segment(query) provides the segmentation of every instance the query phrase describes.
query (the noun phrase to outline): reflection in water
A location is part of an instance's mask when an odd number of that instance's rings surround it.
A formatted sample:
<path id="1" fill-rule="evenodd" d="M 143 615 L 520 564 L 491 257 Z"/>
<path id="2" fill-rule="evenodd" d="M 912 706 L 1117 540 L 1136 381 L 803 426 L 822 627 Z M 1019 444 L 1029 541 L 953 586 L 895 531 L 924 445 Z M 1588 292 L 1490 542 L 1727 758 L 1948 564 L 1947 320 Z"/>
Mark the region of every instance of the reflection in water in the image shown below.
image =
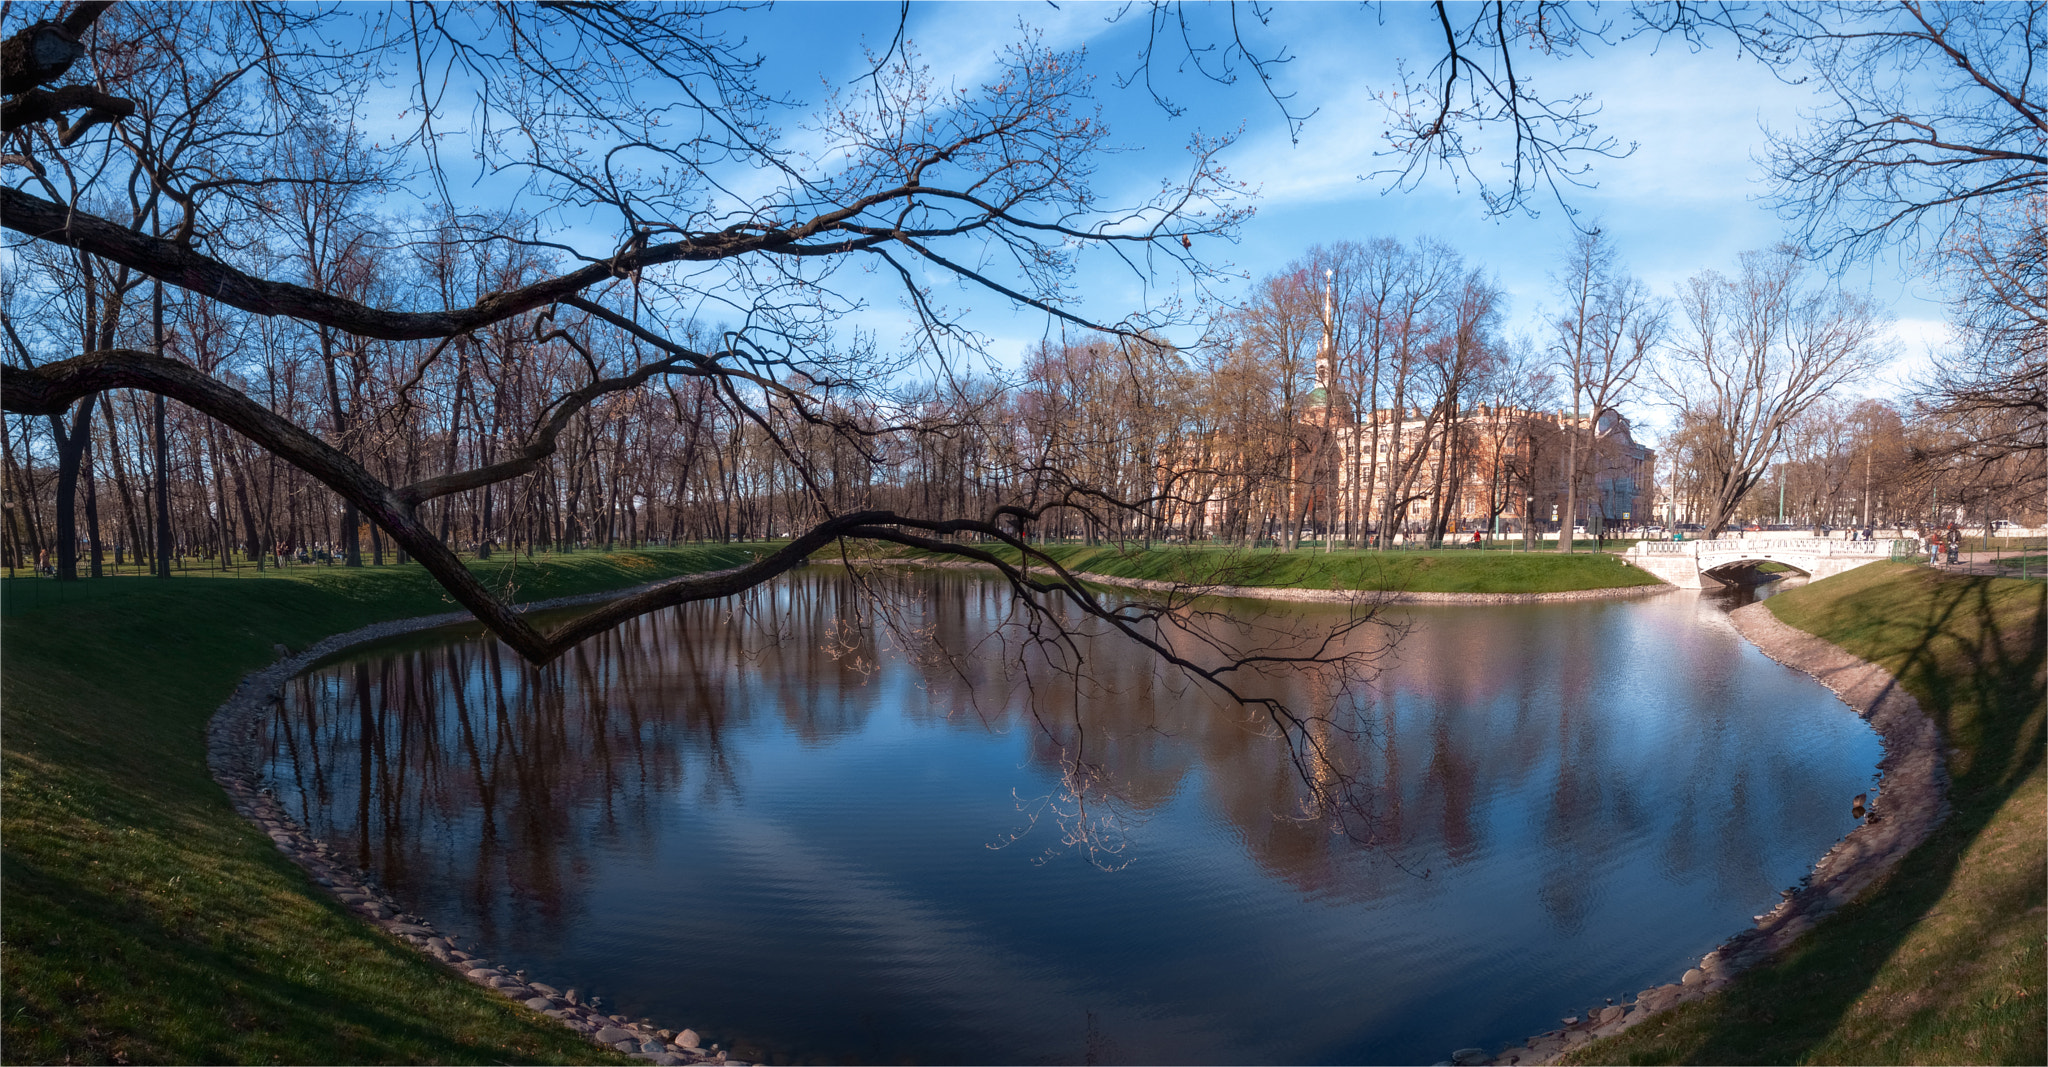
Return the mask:
<path id="1" fill-rule="evenodd" d="M 1082 640 L 1082 671 L 1053 671 L 1030 646 L 1003 640 L 1009 592 L 975 576 L 922 573 L 883 580 L 893 628 L 844 624 L 862 604 L 837 572 L 810 572 L 756 591 L 731 606 L 694 605 L 633 621 L 538 670 L 486 639 L 421 638 L 367 650 L 296 680 L 270 731 L 272 785 L 296 814 L 414 909 L 534 974 L 602 994 L 621 1011 L 697 1027 L 747 1057 L 842 1061 L 1429 1062 L 1462 1045 L 1504 1041 L 1546 1028 L 1560 1010 L 1655 984 L 1740 927 L 1850 827 L 1845 799 L 1866 789 L 1879 749 L 1871 733 L 1818 686 L 1764 659 L 1734 635 L 1711 597 L 1410 611 L 1411 631 L 1376 684 L 1339 694 L 1279 679 L 1274 694 L 1312 712 L 1318 758 L 1298 770 L 1270 722 L 1167 673 L 1123 642 Z M 1369 781 L 1370 846 L 1305 816 L 1305 773 Z"/>

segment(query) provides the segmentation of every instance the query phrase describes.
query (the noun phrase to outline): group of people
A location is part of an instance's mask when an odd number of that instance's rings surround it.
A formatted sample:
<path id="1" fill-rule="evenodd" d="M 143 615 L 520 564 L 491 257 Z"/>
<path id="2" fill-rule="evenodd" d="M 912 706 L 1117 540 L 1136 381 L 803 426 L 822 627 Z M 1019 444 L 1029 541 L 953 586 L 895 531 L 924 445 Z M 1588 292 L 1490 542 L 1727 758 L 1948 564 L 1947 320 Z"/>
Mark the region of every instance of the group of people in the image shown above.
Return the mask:
<path id="1" fill-rule="evenodd" d="M 1951 522 L 1945 529 L 1923 530 L 1921 534 L 1929 564 L 1938 565 L 1943 562 L 1942 555 L 1945 548 L 1947 564 L 1958 564 L 1962 536 L 1959 527 L 1955 522 Z"/>

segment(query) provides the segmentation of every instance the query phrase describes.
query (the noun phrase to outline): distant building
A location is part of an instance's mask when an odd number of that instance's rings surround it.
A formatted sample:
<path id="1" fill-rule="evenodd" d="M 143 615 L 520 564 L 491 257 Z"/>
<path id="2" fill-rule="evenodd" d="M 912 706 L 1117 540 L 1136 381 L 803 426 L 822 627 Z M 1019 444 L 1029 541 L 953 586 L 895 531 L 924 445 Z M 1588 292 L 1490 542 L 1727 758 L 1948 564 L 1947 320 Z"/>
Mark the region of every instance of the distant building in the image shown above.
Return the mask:
<path id="1" fill-rule="evenodd" d="M 1358 418 L 1333 383 L 1332 345 L 1327 331 L 1316 365 L 1316 380 L 1285 440 L 1252 450 L 1286 460 L 1272 468 L 1286 483 L 1261 497 L 1242 479 L 1210 478 L 1190 537 L 1226 537 L 1246 530 L 1246 507 L 1263 498 L 1260 535 L 1290 541 L 1297 535 L 1361 541 L 1387 530 L 1407 538 L 1465 537 L 1478 530 L 1519 535 L 1531 520 L 1540 532 L 1568 524 L 1590 529 L 1616 529 L 1650 521 L 1653 514 L 1655 452 L 1634 440 L 1627 418 L 1610 408 L 1597 416 L 1480 405 L 1449 411 L 1442 408 L 1379 409 Z M 1578 428 L 1577 494 L 1566 516 L 1566 470 L 1573 428 Z M 1187 455 L 1214 456 L 1218 450 L 1205 445 Z M 1252 471 L 1251 457 L 1238 457 L 1237 470 Z"/>

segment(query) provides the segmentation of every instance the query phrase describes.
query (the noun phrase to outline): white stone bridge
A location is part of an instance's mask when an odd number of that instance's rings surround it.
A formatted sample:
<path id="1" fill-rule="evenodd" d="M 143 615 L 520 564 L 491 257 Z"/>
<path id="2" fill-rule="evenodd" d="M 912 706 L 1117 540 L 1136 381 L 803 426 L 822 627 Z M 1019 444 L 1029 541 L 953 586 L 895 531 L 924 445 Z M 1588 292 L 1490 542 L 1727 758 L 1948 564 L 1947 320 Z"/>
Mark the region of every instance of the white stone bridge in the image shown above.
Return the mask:
<path id="1" fill-rule="evenodd" d="M 1892 558 L 1896 547 L 1903 551 L 1910 550 L 1912 542 L 1888 539 L 1853 541 L 1808 537 L 1754 537 L 1691 541 L 1641 541 L 1625 554 L 1628 561 L 1681 588 L 1716 588 L 1728 583 L 1710 572 L 1768 561 L 1793 567 L 1819 580 L 1876 561 Z"/>

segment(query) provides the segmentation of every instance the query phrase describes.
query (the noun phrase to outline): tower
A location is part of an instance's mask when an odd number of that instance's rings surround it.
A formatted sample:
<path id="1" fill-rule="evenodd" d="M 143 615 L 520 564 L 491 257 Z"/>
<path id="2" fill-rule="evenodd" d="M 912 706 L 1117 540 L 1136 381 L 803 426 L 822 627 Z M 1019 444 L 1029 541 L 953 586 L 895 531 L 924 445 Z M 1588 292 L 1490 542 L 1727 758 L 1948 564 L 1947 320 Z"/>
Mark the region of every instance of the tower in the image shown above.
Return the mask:
<path id="1" fill-rule="evenodd" d="M 1327 428 L 1342 416 L 1343 408 L 1336 391 L 1336 366 L 1334 287 L 1334 269 L 1327 270 L 1322 313 L 1322 334 L 1315 357 L 1314 389 L 1307 395 L 1303 421 Z"/>
<path id="2" fill-rule="evenodd" d="M 1326 269 L 1326 281 L 1323 305 L 1322 324 L 1322 336 L 1316 356 L 1315 387 L 1311 395 L 1313 403 L 1326 408 L 1330 405 L 1334 384 L 1334 362 L 1336 357 L 1334 337 L 1334 269 Z"/>
<path id="3" fill-rule="evenodd" d="M 1318 514 L 1322 516 L 1324 537 L 1331 537 L 1337 524 L 1334 509 L 1340 464 L 1337 453 L 1343 447 L 1345 408 L 1336 390 L 1336 362 L 1334 288 L 1334 268 L 1326 271 L 1322 315 L 1322 334 L 1315 358 L 1314 387 L 1307 397 L 1290 441 L 1292 487 L 1289 494 L 1289 540 Z"/>

